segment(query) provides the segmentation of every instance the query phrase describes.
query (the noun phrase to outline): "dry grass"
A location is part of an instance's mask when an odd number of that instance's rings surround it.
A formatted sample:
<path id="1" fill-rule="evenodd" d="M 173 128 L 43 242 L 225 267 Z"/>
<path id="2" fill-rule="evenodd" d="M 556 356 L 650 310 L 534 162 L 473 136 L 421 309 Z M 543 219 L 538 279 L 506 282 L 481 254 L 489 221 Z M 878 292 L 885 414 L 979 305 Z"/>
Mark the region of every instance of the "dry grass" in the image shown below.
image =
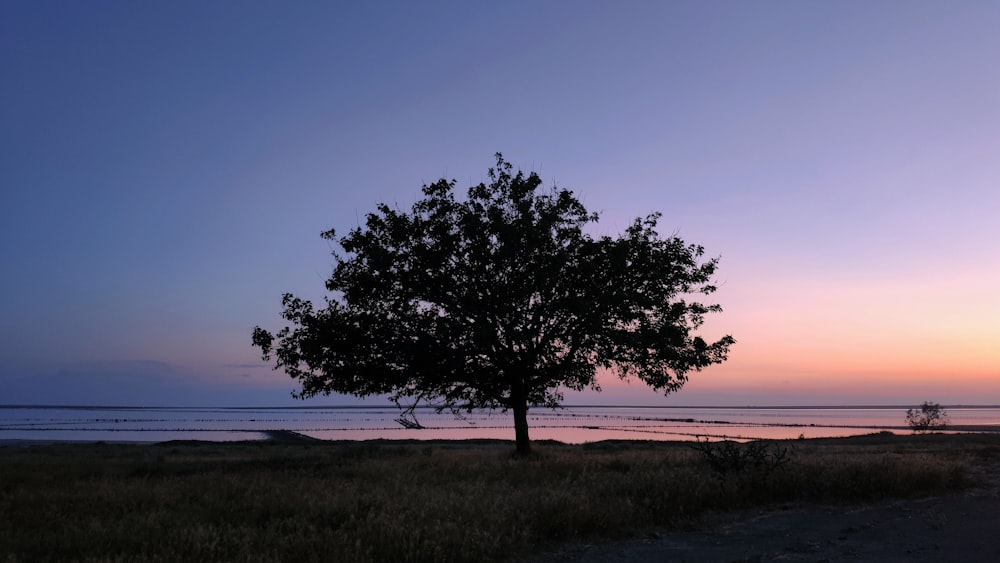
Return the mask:
<path id="1" fill-rule="evenodd" d="M 996 458 L 1000 449 L 998 437 L 932 436 L 880 437 L 859 440 L 795 441 L 790 461 L 773 472 L 747 470 L 720 477 L 710 471 L 701 453 L 681 444 L 627 442 L 580 446 L 536 444 L 537 454 L 528 459 L 513 459 L 509 443 L 327 443 L 307 446 L 256 443 L 0 447 L 0 561 L 466 561 L 502 560 L 576 539 L 625 537 L 655 526 L 687 526 L 707 512 L 795 502 L 841 503 L 944 492 L 969 485 L 970 468 L 980 460 Z"/>

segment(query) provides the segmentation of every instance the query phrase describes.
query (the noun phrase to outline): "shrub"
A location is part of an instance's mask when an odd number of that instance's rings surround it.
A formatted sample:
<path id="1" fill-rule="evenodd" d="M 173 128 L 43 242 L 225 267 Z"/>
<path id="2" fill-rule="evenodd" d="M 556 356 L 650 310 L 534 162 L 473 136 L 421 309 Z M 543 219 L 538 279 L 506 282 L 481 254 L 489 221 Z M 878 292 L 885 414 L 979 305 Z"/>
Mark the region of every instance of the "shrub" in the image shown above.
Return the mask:
<path id="1" fill-rule="evenodd" d="M 907 410 L 906 417 L 906 424 L 915 432 L 925 432 L 936 430 L 944 429 L 949 422 L 949 416 L 946 410 L 939 404 L 930 401 L 926 401 L 917 409 L 912 408 Z"/>
<path id="2" fill-rule="evenodd" d="M 770 473 L 787 463 L 789 459 L 789 449 L 768 441 L 756 440 L 742 444 L 727 440 L 712 442 L 706 438 L 704 441 L 697 440 L 691 447 L 700 452 L 709 466 L 717 475 L 722 476 L 732 473 L 736 473 L 751 469 L 765 473 Z"/>

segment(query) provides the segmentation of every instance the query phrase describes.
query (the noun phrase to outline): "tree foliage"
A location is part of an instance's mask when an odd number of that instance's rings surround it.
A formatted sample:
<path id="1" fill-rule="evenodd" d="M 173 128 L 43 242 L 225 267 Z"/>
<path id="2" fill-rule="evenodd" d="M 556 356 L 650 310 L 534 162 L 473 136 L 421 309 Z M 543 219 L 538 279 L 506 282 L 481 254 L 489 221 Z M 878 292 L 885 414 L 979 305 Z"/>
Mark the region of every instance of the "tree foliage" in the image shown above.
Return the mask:
<path id="1" fill-rule="evenodd" d="M 586 227 L 598 221 L 568 189 L 544 188 L 538 174 L 518 172 L 498 153 L 487 183 L 471 186 L 463 199 L 456 198 L 456 181 L 442 180 L 422 188 L 423 197 L 407 212 L 382 204 L 359 225 L 340 238 L 332 229 L 321 235 L 342 247 L 326 287 L 331 293 L 322 308 L 286 293 L 282 317 L 291 324 L 275 334 L 256 326 L 252 339 L 264 357 L 301 383 L 300 397 L 337 393 L 365 396 L 386 394 L 399 404 L 426 402 L 440 408 L 513 410 L 518 450 L 528 451 L 527 407 L 559 405 L 563 390 L 599 389 L 595 378 L 598 368 L 610 369 L 623 379 L 634 377 L 667 394 L 680 388 L 690 372 L 724 361 L 734 338 L 726 336 L 711 344 L 695 334 L 707 314 L 721 311 L 720 305 L 699 303 L 696 296 L 712 294 L 717 259 L 702 260 L 704 248 L 657 234 L 658 213 L 634 220 L 621 235 L 593 237 Z"/>
<path id="2" fill-rule="evenodd" d="M 946 410 L 939 404 L 930 401 L 926 401 L 917 409 L 912 408 L 907 410 L 906 415 L 906 424 L 915 432 L 925 432 L 942 429 L 946 427 L 951 420 Z"/>

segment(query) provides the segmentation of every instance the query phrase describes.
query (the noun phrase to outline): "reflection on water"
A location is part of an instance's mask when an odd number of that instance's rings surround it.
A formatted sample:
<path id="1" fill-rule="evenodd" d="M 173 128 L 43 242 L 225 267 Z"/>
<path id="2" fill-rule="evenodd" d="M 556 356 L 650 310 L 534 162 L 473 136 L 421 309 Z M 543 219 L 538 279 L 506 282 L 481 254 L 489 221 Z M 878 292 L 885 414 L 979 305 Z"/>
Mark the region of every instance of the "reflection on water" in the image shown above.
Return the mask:
<path id="1" fill-rule="evenodd" d="M 513 439 L 513 426 L 510 414 L 481 412 L 460 417 L 418 408 L 416 418 L 424 428 L 406 428 L 397 422 L 400 412 L 394 407 L 258 408 L 119 408 L 97 407 L 0 407 L 0 440 L 162 441 L 176 439 L 225 441 L 262 439 L 264 430 L 288 430 L 328 440 L 399 439 Z M 535 409 L 528 415 L 532 439 L 579 443 L 611 439 L 667 440 L 692 440 L 697 437 L 747 439 L 762 438 L 779 439 L 847 436 L 887 430 L 906 433 L 903 423 L 906 407 L 784 407 L 780 408 L 638 407 L 587 406 L 558 409 Z M 949 407 L 952 425 L 1000 426 L 1000 407 Z"/>

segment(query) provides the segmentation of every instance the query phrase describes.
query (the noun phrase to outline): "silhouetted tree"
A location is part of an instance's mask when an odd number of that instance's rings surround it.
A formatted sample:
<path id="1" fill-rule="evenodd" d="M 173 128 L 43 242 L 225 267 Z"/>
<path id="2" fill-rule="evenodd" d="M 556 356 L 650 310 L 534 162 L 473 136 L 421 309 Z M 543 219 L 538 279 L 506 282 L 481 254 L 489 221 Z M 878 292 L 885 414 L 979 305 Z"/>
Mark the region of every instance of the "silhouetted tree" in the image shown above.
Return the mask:
<path id="1" fill-rule="evenodd" d="M 906 415 L 906 422 L 914 432 L 923 432 L 945 428 L 949 422 L 949 416 L 946 410 L 939 404 L 932 402 L 926 401 L 917 409 L 908 409 Z"/>
<path id="2" fill-rule="evenodd" d="M 659 213 L 635 220 L 621 236 L 593 238 L 583 228 L 599 219 L 566 189 L 542 189 L 538 175 L 515 172 L 498 152 L 487 183 L 470 187 L 464 200 L 455 198 L 455 181 L 442 180 L 423 187 L 423 197 L 407 213 L 382 204 L 360 225 L 339 239 L 332 229 L 321 236 L 340 245 L 345 254 L 334 252 L 335 268 L 325 287 L 333 294 L 322 308 L 286 293 L 282 317 L 292 324 L 274 334 L 255 326 L 252 339 L 264 358 L 300 382 L 299 398 L 339 392 L 359 396 L 387 394 L 396 404 L 426 402 L 442 410 L 500 409 L 513 411 L 517 452 L 530 451 L 527 417 L 529 406 L 559 406 L 563 389 L 599 388 L 595 378 L 597 368 L 612 369 L 622 380 L 634 376 L 665 394 L 680 388 L 690 372 L 725 360 L 733 338 L 728 335 L 711 344 L 693 334 L 708 313 L 722 311 L 718 305 L 687 301 L 692 295 L 712 293 L 717 259 L 702 261 L 703 247 L 685 244 L 679 237 L 661 238 L 656 230 Z"/>

